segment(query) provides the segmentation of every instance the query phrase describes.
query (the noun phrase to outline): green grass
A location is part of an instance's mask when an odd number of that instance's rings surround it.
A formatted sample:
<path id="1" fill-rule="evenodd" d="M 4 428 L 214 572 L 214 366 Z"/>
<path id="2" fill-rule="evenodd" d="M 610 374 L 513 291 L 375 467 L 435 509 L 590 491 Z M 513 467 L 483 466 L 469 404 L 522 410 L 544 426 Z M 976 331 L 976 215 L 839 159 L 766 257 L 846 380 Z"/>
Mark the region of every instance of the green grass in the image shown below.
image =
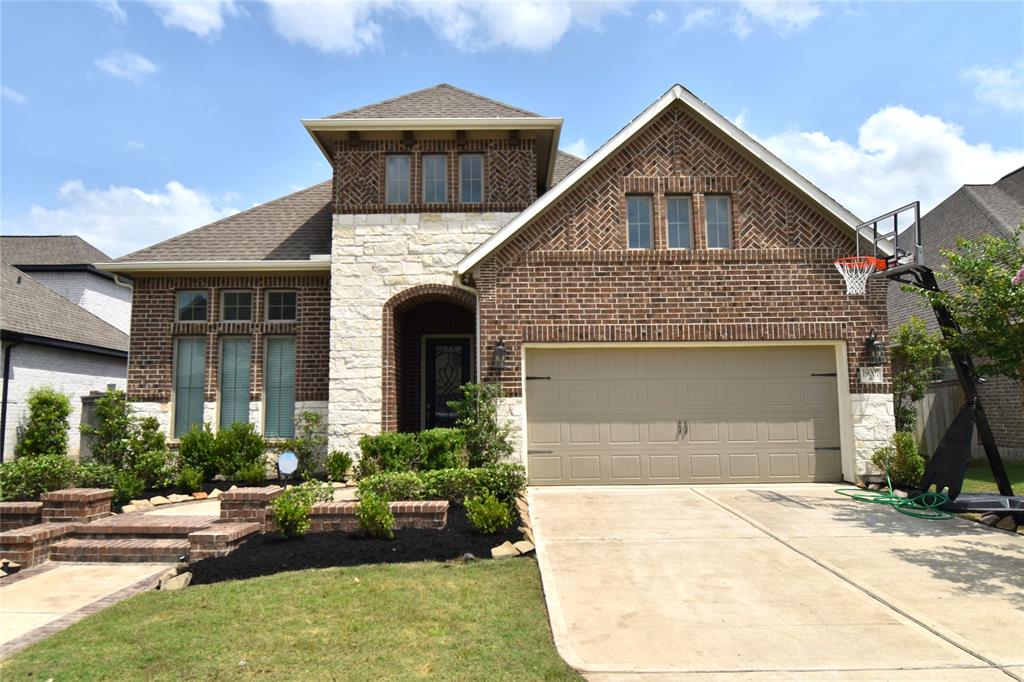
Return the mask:
<path id="1" fill-rule="evenodd" d="M 466 565 L 431 563 L 382 565 L 302 571 L 249 580 L 191 587 L 175 593 L 147 592 L 113 606 L 25 650 L 0 665 L 2 680 L 176 680 L 192 679 L 241 680 L 402 680 L 406 679 L 573 680 L 581 679 L 557 654 L 551 638 L 536 561 L 525 559 L 482 561 Z"/>
<path id="2" fill-rule="evenodd" d="M 962 490 L 966 493 L 980 493 L 984 492 L 999 493 L 987 460 L 971 462 L 971 464 L 967 470 Z M 1024 494 L 1024 462 L 1018 461 L 1009 462 L 1004 460 L 1005 467 L 1015 494 L 1019 495 Z"/>

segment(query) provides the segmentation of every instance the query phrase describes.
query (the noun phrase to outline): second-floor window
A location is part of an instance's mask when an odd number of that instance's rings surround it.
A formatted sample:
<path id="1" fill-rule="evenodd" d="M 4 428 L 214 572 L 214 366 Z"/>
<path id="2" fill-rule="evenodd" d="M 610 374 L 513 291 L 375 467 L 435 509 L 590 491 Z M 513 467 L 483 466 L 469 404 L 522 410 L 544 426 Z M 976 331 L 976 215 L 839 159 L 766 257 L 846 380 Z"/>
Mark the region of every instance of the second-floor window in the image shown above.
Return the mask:
<path id="1" fill-rule="evenodd" d="M 708 248 L 731 248 L 731 233 L 730 200 L 729 195 L 709 195 L 705 197 L 706 213 L 707 243 Z"/>
<path id="2" fill-rule="evenodd" d="M 464 154 L 459 157 L 460 173 L 460 203 L 481 203 L 483 195 L 483 156 L 479 154 Z"/>
<path id="3" fill-rule="evenodd" d="M 222 293 L 222 302 L 221 319 L 224 321 L 252 321 L 252 291 L 227 291 Z"/>
<path id="4" fill-rule="evenodd" d="M 410 157 L 406 155 L 391 155 L 386 157 L 386 167 L 385 176 L 386 192 L 385 201 L 389 204 L 406 204 L 410 202 Z"/>
<path id="5" fill-rule="evenodd" d="M 648 249 L 652 247 L 651 229 L 652 219 L 652 209 L 651 196 L 632 195 L 627 197 L 627 211 L 628 249 Z"/>
<path id="6" fill-rule="evenodd" d="M 267 321 L 295 321 L 297 318 L 297 296 L 295 291 L 269 291 L 267 294 Z"/>
<path id="7" fill-rule="evenodd" d="M 447 159 L 445 155 L 437 154 L 423 155 L 423 165 L 422 178 L 424 203 L 447 203 Z"/>
<path id="8" fill-rule="evenodd" d="M 179 321 L 197 321 L 206 322 L 208 313 L 208 291 L 179 291 L 177 294 L 177 306 L 176 319 Z"/>
<path id="9" fill-rule="evenodd" d="M 691 214 L 691 201 L 689 196 L 669 196 L 666 200 L 666 208 L 668 232 L 668 248 L 692 248 L 691 235 L 692 231 Z"/>

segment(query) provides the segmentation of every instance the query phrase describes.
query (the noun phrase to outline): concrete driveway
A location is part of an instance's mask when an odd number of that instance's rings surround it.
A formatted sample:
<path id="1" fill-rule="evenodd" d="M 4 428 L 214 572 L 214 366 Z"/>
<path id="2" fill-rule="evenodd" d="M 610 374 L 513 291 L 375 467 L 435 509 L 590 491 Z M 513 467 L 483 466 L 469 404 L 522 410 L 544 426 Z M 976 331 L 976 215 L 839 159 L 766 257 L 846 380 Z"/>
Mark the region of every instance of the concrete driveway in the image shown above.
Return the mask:
<path id="1" fill-rule="evenodd" d="M 675 679 L 692 680 L 1004 680 L 1024 678 L 1024 537 L 960 520 L 924 521 L 834 495 L 832 484 L 682 487 L 570 487 L 530 488 L 529 499 L 539 562 L 556 644 L 563 657 L 593 680 Z"/>

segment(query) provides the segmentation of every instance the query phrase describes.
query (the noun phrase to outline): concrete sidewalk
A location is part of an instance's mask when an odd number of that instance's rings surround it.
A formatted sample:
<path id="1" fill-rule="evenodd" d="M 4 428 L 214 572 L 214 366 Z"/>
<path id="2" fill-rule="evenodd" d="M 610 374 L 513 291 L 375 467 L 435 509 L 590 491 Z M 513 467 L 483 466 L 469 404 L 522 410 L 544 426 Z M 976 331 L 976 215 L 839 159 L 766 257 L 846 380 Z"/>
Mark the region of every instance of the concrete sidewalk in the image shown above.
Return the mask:
<path id="1" fill-rule="evenodd" d="M 958 519 L 941 522 L 924 521 L 836 496 L 832 486 L 808 484 L 777 486 L 531 488 L 529 495 L 539 560 L 556 644 L 565 659 L 595 680 L 637 679 L 639 674 L 666 680 L 868 679 L 1007 680 L 1024 671 L 1024 538 Z"/>

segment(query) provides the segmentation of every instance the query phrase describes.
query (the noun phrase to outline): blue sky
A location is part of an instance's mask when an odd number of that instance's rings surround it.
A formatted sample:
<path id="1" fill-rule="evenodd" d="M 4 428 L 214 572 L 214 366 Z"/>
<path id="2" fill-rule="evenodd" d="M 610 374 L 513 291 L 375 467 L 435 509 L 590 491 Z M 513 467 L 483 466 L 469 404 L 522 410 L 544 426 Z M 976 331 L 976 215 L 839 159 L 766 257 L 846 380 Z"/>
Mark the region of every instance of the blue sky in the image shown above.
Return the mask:
<path id="1" fill-rule="evenodd" d="M 80 233 L 113 257 L 329 177 L 329 167 L 298 121 L 304 117 L 318 117 L 445 81 L 543 114 L 565 118 L 561 147 L 581 153 L 591 152 L 676 81 L 746 129 L 810 179 L 865 218 L 916 198 L 931 206 L 965 182 L 990 182 L 1024 163 L 1024 3 L 739 2 L 437 3 L 374 0 L 360 3 L 277 2 L 3 2 L 0 6 L 0 180 L 0 228 L 5 233 Z"/>

